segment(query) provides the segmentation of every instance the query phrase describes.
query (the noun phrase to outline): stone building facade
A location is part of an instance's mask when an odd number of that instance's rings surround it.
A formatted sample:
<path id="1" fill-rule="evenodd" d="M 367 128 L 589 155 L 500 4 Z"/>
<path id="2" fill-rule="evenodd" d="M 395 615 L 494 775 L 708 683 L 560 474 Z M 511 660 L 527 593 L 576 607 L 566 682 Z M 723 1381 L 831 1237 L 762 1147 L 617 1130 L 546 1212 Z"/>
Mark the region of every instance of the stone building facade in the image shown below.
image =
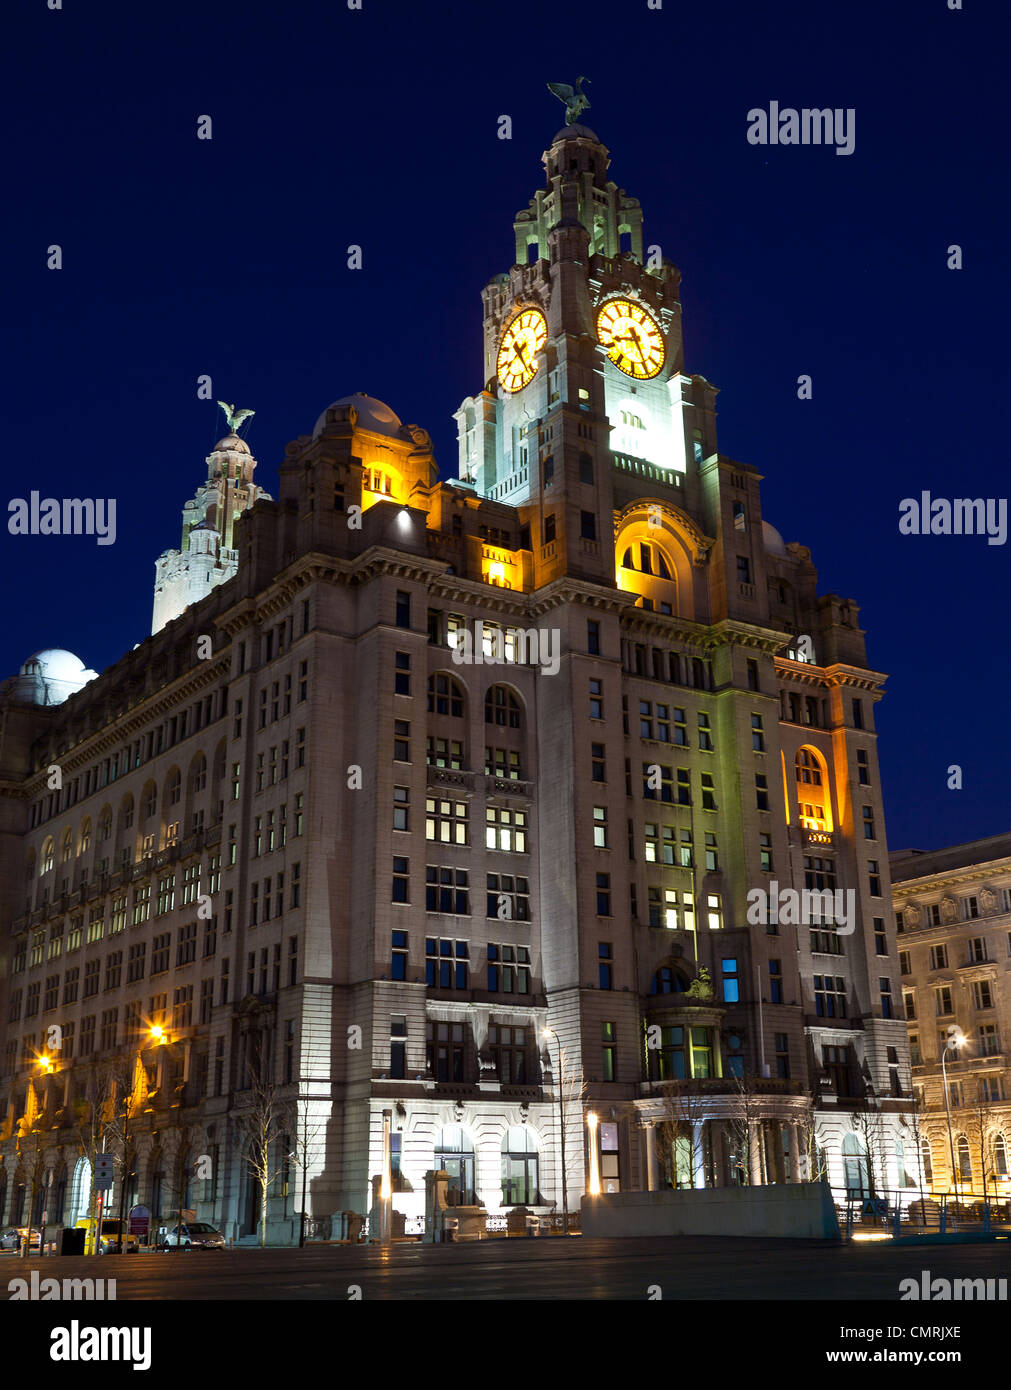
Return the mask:
<path id="1" fill-rule="evenodd" d="M 519 262 L 484 290 L 484 387 L 459 407 L 459 478 L 441 481 L 428 434 L 370 395 L 343 396 L 286 449 L 278 501 L 262 497 L 234 518 L 235 573 L 188 602 L 137 648 L 56 707 L 7 690 L 0 729 L 4 1062 L 0 1150 L 6 1216 L 79 1209 L 95 1144 L 129 1156 L 123 1204 L 139 1197 L 162 1216 L 181 1206 L 241 1237 L 257 1229 L 256 1124 L 270 1107 L 268 1236 L 294 1240 L 302 1205 L 315 1222 L 369 1209 L 388 1144 L 395 1210 L 420 1218 L 426 1170 L 446 1167 L 460 1200 L 558 1211 L 562 1201 L 562 1109 L 566 1198 L 573 1208 L 587 1186 L 589 1111 L 605 1189 L 798 1180 L 824 1170 L 839 1190 L 896 1187 L 909 1089 L 873 712 L 885 677 L 869 666 L 855 603 L 819 591 L 810 553 L 763 520 L 758 471 L 718 452 L 713 384 L 684 370 L 678 270 L 642 241 L 642 208 L 607 178 L 608 153 L 590 129 L 568 125 L 545 153 L 546 184 L 513 225 Z M 834 923 L 803 892 L 846 903 Z"/>
<path id="2" fill-rule="evenodd" d="M 905 851 L 892 856 L 893 896 L 904 1011 L 909 1035 L 913 1084 L 920 1102 L 916 1128 L 925 1182 L 934 1192 L 976 1198 L 1011 1195 L 1011 1097 L 1006 1044 L 1011 1032 L 1011 989 L 1007 980 L 1011 961 L 1011 835 L 1005 834 L 929 852 Z M 949 1094 L 946 1110 L 944 1094 L 945 1075 Z"/>

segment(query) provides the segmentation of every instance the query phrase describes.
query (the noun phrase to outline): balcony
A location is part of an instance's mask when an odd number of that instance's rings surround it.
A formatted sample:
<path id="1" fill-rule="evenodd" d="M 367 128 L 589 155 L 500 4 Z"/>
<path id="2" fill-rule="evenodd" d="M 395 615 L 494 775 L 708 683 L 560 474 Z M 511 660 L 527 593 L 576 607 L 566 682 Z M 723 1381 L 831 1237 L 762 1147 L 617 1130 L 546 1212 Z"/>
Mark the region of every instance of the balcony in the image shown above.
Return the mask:
<path id="1" fill-rule="evenodd" d="M 450 787 L 473 791 L 475 784 L 475 774 L 469 771 L 445 768 L 429 765 L 426 771 L 427 784 L 430 788 L 439 787 Z"/>
<path id="2" fill-rule="evenodd" d="M 485 780 L 486 794 L 505 795 L 512 795 L 528 800 L 533 799 L 534 782 L 486 775 Z"/>

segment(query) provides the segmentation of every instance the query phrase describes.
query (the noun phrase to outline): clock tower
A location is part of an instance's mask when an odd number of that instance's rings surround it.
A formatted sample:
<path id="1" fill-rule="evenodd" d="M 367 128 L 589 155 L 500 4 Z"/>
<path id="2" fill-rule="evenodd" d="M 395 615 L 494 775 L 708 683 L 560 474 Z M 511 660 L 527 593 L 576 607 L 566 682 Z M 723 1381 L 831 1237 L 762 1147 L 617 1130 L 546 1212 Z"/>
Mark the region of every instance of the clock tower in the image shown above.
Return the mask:
<path id="1" fill-rule="evenodd" d="M 516 263 L 484 288 L 484 389 L 458 409 L 459 477 L 483 497 L 518 507 L 530 531 L 536 588 L 565 573 L 605 582 L 614 581 L 614 510 L 644 491 L 693 514 L 701 511 L 696 464 L 716 448 L 711 436 L 713 390 L 703 380 L 684 377 L 678 269 L 652 246 L 644 250 L 641 206 L 607 177 L 609 153 L 591 129 L 577 123 L 560 129 L 543 158 L 547 181 L 514 220 Z M 708 415 L 710 429 L 686 431 Z"/>

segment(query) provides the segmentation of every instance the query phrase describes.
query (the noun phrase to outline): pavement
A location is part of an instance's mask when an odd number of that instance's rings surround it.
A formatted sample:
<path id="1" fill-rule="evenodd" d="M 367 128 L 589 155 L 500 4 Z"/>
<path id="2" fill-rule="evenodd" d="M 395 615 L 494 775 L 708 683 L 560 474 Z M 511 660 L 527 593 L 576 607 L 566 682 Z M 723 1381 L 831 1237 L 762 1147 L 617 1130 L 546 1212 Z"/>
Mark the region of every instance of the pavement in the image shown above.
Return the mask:
<path id="1" fill-rule="evenodd" d="M 917 1246 L 755 1238 L 667 1237 L 628 1239 L 557 1238 L 499 1239 L 457 1245 L 311 1246 L 303 1250 L 286 1248 L 81 1257 L 0 1258 L 0 1296 L 9 1297 L 9 1281 L 37 1269 L 41 1278 L 116 1278 L 116 1300 L 236 1300 L 247 1301 L 380 1300 L 471 1301 L 534 1300 L 768 1300 L 897 1301 L 901 1278 L 920 1278 L 922 1270 L 950 1279 L 1011 1277 L 1011 1241 Z"/>

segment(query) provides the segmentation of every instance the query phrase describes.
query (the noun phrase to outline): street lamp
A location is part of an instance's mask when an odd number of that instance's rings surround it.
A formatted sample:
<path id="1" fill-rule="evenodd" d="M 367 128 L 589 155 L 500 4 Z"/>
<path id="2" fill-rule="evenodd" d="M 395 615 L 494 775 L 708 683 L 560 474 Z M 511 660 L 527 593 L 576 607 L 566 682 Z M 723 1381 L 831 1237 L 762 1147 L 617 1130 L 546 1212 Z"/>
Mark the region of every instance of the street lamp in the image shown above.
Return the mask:
<path id="1" fill-rule="evenodd" d="M 942 1085 L 944 1094 L 952 1178 L 955 1191 L 956 1205 L 958 1201 L 958 1179 L 955 1159 L 947 1078 L 946 1077 L 946 1062 L 948 1051 L 953 1048 L 957 1050 L 966 1044 L 967 1040 L 958 1025 L 950 1025 L 948 1029 L 948 1040 L 942 1052 Z"/>
<path id="2" fill-rule="evenodd" d="M 599 1119 L 595 1112 L 590 1111 L 587 1115 L 587 1123 L 589 1131 L 590 1164 L 589 1187 L 589 1195 L 596 1197 L 600 1195 L 601 1189 L 600 1183 L 597 1134 Z"/>
<path id="3" fill-rule="evenodd" d="M 182 1236 L 183 1212 L 182 1202 L 184 1197 L 185 1172 L 182 1160 L 183 1133 L 182 1128 L 182 1110 L 180 1103 L 179 1118 L 178 1149 L 178 1195 L 179 1203 L 177 1209 L 177 1249 L 181 1248 Z M 171 1041 L 167 1032 L 160 1024 L 151 1024 L 148 1031 L 152 1045 L 171 1047 Z M 121 1198 L 120 1249 L 122 1241 L 123 1202 Z M 124 1143 L 124 1167 L 126 1145 Z M 124 1174 L 124 1197 L 125 1195 L 125 1172 Z"/>
<path id="4" fill-rule="evenodd" d="M 565 1124 L 562 1067 L 562 1053 L 560 1041 L 555 1030 L 545 1027 L 542 1031 L 542 1037 L 554 1036 L 558 1053 L 557 1090 L 559 1110 L 560 1142 L 561 1186 L 563 1213 L 563 1234 L 568 1234 L 568 1217 L 566 1171 L 565 1136 Z"/>

